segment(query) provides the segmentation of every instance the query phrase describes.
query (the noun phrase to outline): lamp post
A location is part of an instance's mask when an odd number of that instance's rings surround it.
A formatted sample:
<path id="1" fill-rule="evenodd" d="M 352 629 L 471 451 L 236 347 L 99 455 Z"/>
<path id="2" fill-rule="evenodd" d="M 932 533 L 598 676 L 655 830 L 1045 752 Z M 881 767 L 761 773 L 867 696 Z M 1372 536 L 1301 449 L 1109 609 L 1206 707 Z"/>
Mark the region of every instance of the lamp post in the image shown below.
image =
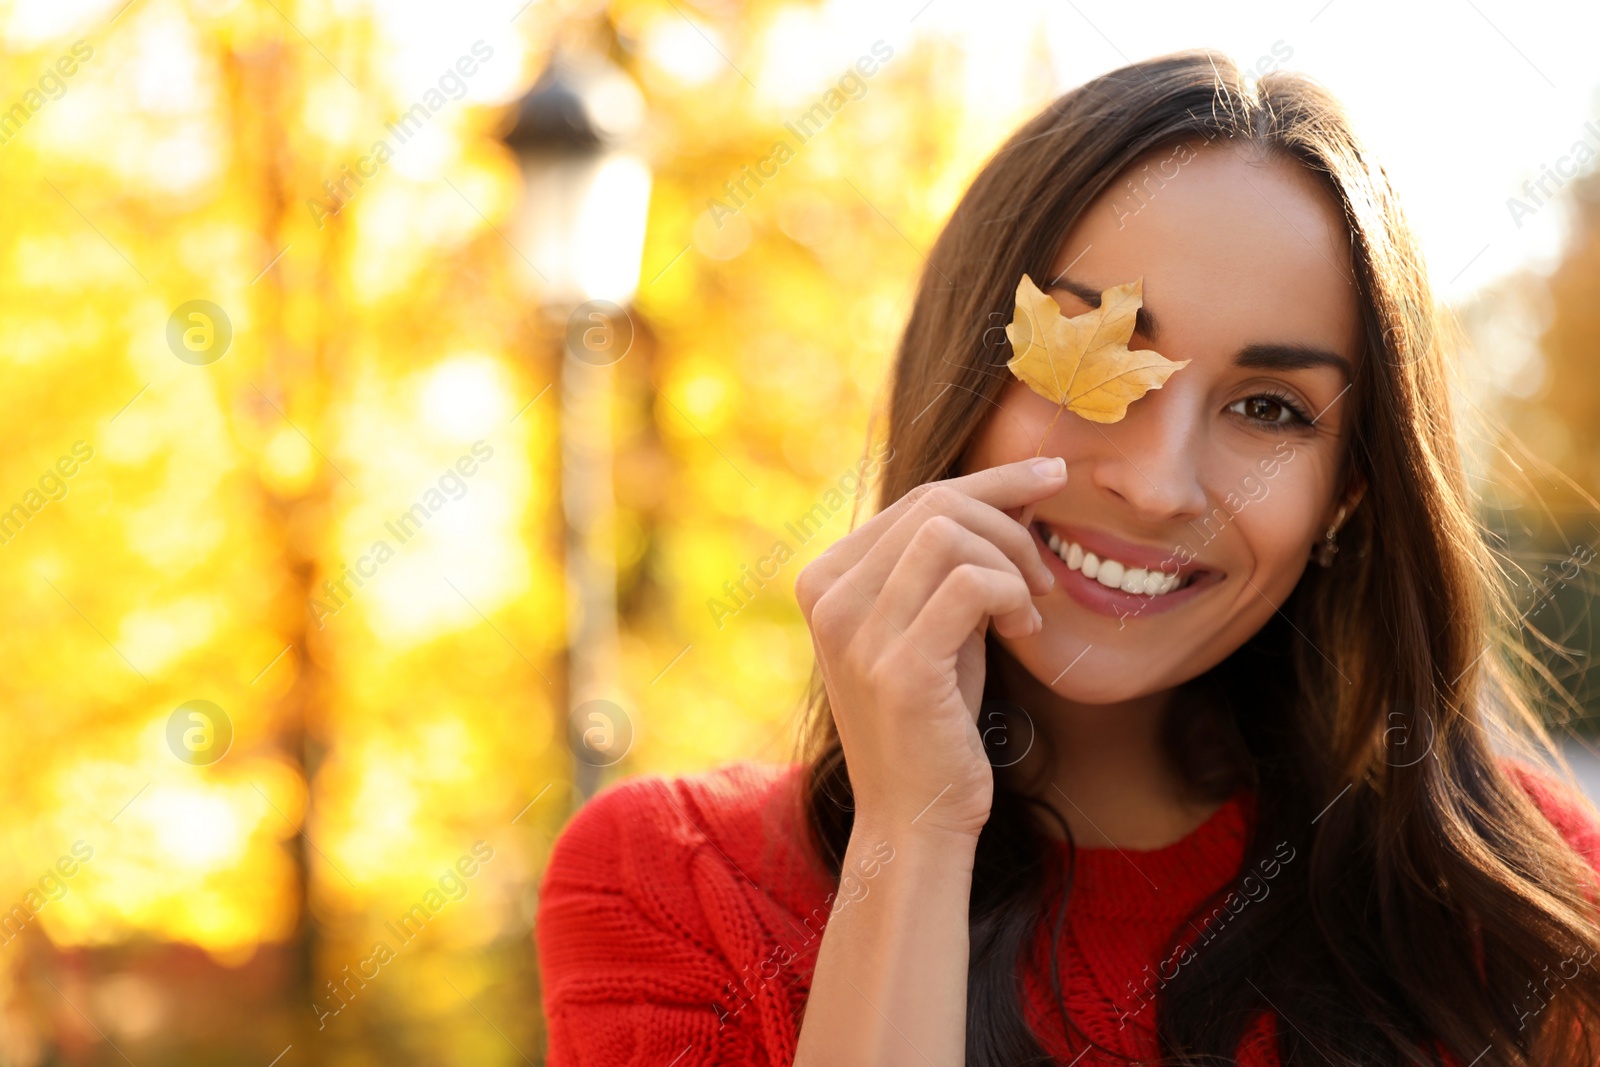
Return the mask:
<path id="1" fill-rule="evenodd" d="M 635 145 L 645 117 L 643 97 L 626 73 L 599 55 L 558 50 L 535 85 L 518 105 L 515 122 L 503 140 L 519 155 L 524 193 L 511 240 L 526 266 L 524 277 L 546 320 L 561 335 L 559 427 L 567 609 L 566 691 L 561 698 L 573 760 L 573 780 L 580 804 L 597 790 L 602 769 L 624 757 L 634 738 L 631 716 L 612 699 L 619 695 L 611 400 L 613 366 L 628 354 L 635 331 L 625 306 L 638 286 L 650 186 L 650 171 Z"/>

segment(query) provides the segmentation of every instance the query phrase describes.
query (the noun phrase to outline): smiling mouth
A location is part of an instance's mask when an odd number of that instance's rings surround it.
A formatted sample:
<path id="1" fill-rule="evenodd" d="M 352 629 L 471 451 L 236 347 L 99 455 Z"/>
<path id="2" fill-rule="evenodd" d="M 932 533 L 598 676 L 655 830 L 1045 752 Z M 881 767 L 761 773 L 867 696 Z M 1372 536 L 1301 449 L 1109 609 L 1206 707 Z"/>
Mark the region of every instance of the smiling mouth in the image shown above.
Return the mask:
<path id="1" fill-rule="evenodd" d="M 1034 530 L 1049 549 L 1058 556 L 1069 570 L 1076 571 L 1107 588 L 1156 599 L 1189 587 L 1211 572 L 1197 569 L 1182 571 L 1173 564 L 1170 571 L 1140 567 L 1087 551 L 1079 543 L 1065 539 L 1042 521 L 1035 521 Z"/>

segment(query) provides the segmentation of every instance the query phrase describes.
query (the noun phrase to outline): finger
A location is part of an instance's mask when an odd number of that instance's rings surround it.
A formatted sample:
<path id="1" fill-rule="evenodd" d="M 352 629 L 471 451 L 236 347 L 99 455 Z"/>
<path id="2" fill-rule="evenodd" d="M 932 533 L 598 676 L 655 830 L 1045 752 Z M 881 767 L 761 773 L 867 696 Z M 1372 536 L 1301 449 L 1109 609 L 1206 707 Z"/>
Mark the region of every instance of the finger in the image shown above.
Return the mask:
<path id="1" fill-rule="evenodd" d="M 1057 491 L 1067 479 L 1065 459 L 1058 457 L 1037 457 L 987 468 L 949 480 L 948 484 L 1000 510 L 1036 503 Z"/>
<path id="2" fill-rule="evenodd" d="M 964 564 L 952 570 L 905 631 L 906 641 L 915 649 L 926 650 L 935 663 L 941 662 L 940 655 L 953 656 L 970 633 L 991 616 L 1003 637 L 1022 637 L 1038 631 L 1032 621 L 1024 628 L 1015 623 L 1019 612 L 1035 612 L 1026 585 L 1015 576 L 969 564 Z"/>
<path id="3" fill-rule="evenodd" d="M 880 589 L 926 525 L 937 518 L 949 519 L 997 548 L 1029 585 L 1035 595 L 1044 595 L 1054 587 L 1055 579 L 1028 529 L 993 507 L 966 495 L 946 482 L 936 484 L 887 531 L 874 543 L 851 573 L 862 587 L 874 591 Z"/>
<path id="4" fill-rule="evenodd" d="M 886 626 L 901 632 L 912 623 L 934 593 L 958 566 L 970 564 L 1009 575 L 1026 586 L 1023 576 L 1013 561 L 993 543 L 947 515 L 936 515 L 920 526 L 884 581 L 874 600 Z M 1031 626 L 1035 614 L 1031 600 L 1006 625 Z M 862 566 L 848 574 L 854 585 L 861 586 L 866 581 L 855 576 L 869 564 L 864 560 Z M 1026 548 L 1036 561 L 1039 557 L 1030 540 Z M 1020 532 L 1018 527 L 1001 517 L 1000 521 Z M 873 629 L 871 619 L 864 628 Z M 973 502 L 974 507 L 987 507 Z"/>
<path id="5" fill-rule="evenodd" d="M 985 469 L 971 474 L 918 486 L 836 543 L 817 562 L 825 561 L 824 576 L 833 579 L 855 566 L 870 551 L 874 544 L 908 512 L 917 507 L 922 496 L 938 485 L 953 488 L 998 510 L 1018 507 L 1044 499 L 1059 491 L 1067 478 L 1065 462 L 1059 456 L 1026 459 Z"/>

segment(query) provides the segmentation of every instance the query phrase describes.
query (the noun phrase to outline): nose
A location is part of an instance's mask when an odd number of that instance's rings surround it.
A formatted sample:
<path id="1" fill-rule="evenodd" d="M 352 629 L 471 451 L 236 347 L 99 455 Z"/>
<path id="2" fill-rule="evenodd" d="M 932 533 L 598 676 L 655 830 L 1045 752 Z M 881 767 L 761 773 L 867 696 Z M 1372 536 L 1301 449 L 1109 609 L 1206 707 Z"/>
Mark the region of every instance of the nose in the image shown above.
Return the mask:
<path id="1" fill-rule="evenodd" d="M 1130 406 L 1121 422 L 1096 426 L 1102 447 L 1097 453 L 1089 479 L 1095 487 L 1119 497 L 1137 517 L 1153 525 L 1193 519 L 1206 511 L 1207 495 L 1200 476 L 1204 424 L 1203 399 L 1180 384 L 1176 389 L 1169 387 L 1152 391 Z"/>

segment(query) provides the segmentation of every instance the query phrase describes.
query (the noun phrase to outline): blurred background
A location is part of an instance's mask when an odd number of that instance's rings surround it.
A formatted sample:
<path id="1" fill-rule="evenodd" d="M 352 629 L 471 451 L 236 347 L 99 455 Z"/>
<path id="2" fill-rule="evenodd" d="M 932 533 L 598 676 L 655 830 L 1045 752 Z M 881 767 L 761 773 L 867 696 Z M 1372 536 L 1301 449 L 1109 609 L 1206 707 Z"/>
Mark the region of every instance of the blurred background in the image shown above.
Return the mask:
<path id="1" fill-rule="evenodd" d="M 1600 104 L 1592 55 L 1600 8 L 1474 0 L 1421 10 L 1363 0 L 1231 4 L 1228 12 L 1146 4 L 664 0 L 423 4 L 351 0 L 13 0 L 0 6 L 0 623 L 5 629 L 0 722 L 0 1064 L 510 1064 L 543 1062 L 534 920 L 537 882 L 552 839 L 583 799 L 619 776 L 788 758 L 812 647 L 791 595 L 797 570 L 850 527 L 863 455 L 882 430 L 883 379 L 927 246 L 980 163 L 1012 130 L 1057 93 L 1132 60 L 1205 44 L 1258 74 L 1289 68 L 1318 76 L 1346 101 L 1421 232 L 1436 287 L 1467 329 L 1460 398 L 1488 528 L 1511 560 L 1527 640 L 1574 699 L 1551 710 L 1586 775 L 1597 704 L 1588 620 L 1600 527 L 1585 500 L 1600 490 Z"/>

